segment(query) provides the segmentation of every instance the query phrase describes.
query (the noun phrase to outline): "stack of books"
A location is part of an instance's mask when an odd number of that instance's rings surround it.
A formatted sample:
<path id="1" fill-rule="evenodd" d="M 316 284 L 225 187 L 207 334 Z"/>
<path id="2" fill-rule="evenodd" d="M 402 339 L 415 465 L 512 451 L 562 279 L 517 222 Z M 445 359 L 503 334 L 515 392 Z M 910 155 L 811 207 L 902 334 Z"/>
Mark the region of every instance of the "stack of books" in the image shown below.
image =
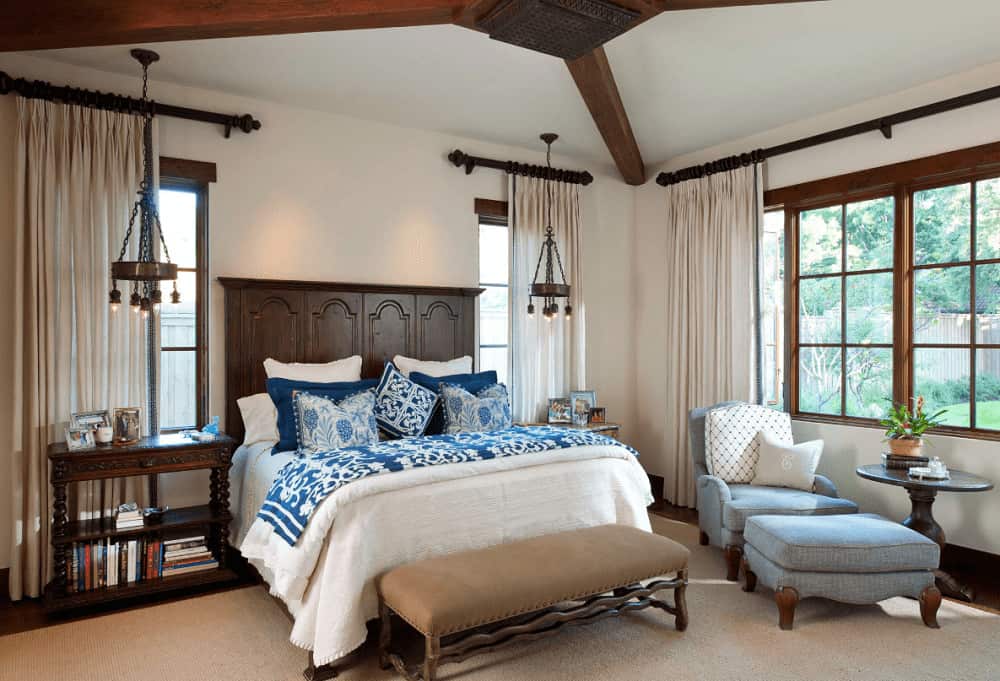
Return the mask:
<path id="1" fill-rule="evenodd" d="M 175 539 L 163 542 L 162 571 L 162 577 L 184 574 L 217 568 L 219 563 L 212 555 L 207 546 L 205 536 L 196 536 L 180 539 Z"/>
<path id="2" fill-rule="evenodd" d="M 117 586 L 150 580 L 160 577 L 162 573 L 162 543 L 158 540 L 143 538 L 124 540 L 108 539 L 74 543 L 67 559 L 68 591 L 81 592 L 99 588 Z"/>
<path id="3" fill-rule="evenodd" d="M 118 511 L 115 519 L 117 531 L 141 527 L 143 526 L 143 516 L 136 503 L 127 503 L 118 507 Z"/>

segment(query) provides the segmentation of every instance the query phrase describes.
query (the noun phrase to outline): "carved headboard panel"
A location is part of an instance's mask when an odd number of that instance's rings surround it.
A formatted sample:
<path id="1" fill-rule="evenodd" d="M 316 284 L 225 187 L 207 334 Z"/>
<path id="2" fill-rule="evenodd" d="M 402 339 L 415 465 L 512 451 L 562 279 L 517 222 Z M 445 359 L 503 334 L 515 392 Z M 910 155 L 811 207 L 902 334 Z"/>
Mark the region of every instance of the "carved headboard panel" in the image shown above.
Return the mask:
<path id="1" fill-rule="evenodd" d="M 445 360 L 464 355 L 475 356 L 475 299 L 482 289 L 414 286 L 400 286 L 255 279 L 219 277 L 225 291 L 226 431 L 240 441 L 243 435 L 243 423 L 236 401 L 241 397 L 265 391 L 266 379 L 262 363 L 268 356 L 286 362 L 327 362 L 357 354 L 362 356 L 362 377 L 380 377 L 384 363 L 397 354 L 428 360 Z"/>

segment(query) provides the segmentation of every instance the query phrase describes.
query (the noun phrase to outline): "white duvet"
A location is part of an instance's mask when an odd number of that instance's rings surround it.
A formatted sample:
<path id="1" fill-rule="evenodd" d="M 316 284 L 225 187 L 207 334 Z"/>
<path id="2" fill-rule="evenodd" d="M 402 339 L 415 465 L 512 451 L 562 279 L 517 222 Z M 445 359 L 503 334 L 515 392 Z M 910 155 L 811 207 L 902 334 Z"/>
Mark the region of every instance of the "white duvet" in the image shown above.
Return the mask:
<path id="1" fill-rule="evenodd" d="M 270 446 L 241 447 L 233 462 L 234 496 L 238 500 L 233 529 L 241 550 L 269 584 L 271 593 L 284 601 L 294 618 L 291 643 L 313 651 L 314 665 L 332 662 L 360 646 L 367 636 L 366 621 L 377 616 L 376 576 L 394 567 L 426 557 L 498 544 L 568 529 L 615 523 L 650 529 L 646 508 L 652 502 L 647 475 L 634 457 L 623 448 L 610 445 L 591 445 L 490 460 L 421 468 L 363 478 L 337 490 L 317 508 L 296 546 L 290 546 L 272 532 L 270 524 L 254 518 L 276 473 L 293 454 L 269 455 Z"/>

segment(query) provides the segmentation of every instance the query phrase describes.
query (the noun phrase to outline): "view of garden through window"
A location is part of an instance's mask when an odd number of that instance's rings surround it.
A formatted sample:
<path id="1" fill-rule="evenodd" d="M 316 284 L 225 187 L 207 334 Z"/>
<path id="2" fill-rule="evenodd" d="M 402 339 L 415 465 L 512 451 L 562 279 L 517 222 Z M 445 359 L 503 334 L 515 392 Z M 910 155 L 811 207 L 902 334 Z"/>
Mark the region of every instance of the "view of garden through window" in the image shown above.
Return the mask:
<path id="1" fill-rule="evenodd" d="M 948 409 L 942 420 L 947 425 L 1000 430 L 1000 178 L 914 191 L 910 196 L 913 215 L 913 394 L 925 396 L 930 410 Z M 895 199 L 885 197 L 799 212 L 798 359 L 799 412 L 874 418 L 882 416 L 893 393 L 894 255 Z"/>
<path id="2" fill-rule="evenodd" d="M 189 191 L 162 188 L 159 193 L 159 209 L 164 236 L 172 261 L 178 265 L 179 273 L 177 285 L 182 301 L 175 305 L 170 302 L 171 282 L 164 282 L 163 301 L 160 311 L 160 391 L 159 400 L 161 429 L 188 428 L 205 424 L 197 424 L 197 393 L 196 366 L 197 350 L 196 317 L 197 217 L 197 193 Z"/>
<path id="3" fill-rule="evenodd" d="M 486 290 L 479 296 L 479 363 L 480 371 L 496 370 L 499 382 L 509 385 L 508 378 L 509 352 L 508 342 L 509 314 L 509 227 L 502 225 L 480 221 L 479 232 L 480 287 Z"/>

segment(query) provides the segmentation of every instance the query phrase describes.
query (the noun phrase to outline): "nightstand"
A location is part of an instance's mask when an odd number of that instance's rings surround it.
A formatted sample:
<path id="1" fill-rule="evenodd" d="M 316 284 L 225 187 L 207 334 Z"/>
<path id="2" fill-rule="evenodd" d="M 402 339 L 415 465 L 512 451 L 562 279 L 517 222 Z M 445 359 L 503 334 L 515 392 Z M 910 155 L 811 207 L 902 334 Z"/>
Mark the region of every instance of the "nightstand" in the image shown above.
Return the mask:
<path id="1" fill-rule="evenodd" d="M 229 506 L 229 472 L 235 441 L 226 435 L 218 435 L 212 441 L 199 442 L 176 434 L 143 438 L 135 444 L 120 446 L 109 445 L 71 451 L 63 441 L 48 446 L 54 502 L 52 526 L 54 577 L 46 589 L 46 607 L 51 610 L 83 607 L 105 602 L 235 580 L 239 576 L 227 565 L 228 528 L 231 518 Z M 78 521 L 69 519 L 67 494 L 70 483 L 133 476 L 143 476 L 198 469 L 211 469 L 208 504 L 169 509 L 158 520 L 146 519 L 142 526 L 118 530 L 114 516 Z M 101 544 L 147 540 L 152 543 L 192 536 L 204 535 L 205 544 L 219 565 L 212 569 L 162 577 L 154 576 L 111 586 L 98 585 L 81 591 L 69 588 L 70 568 L 73 546 L 83 544 Z M 146 557 L 147 565 L 154 565 L 151 550 Z M 143 564 L 141 553 L 136 562 Z M 101 563 L 102 567 L 118 568 Z"/>
<path id="2" fill-rule="evenodd" d="M 605 423 L 595 423 L 584 425 L 577 425 L 561 423 L 519 423 L 515 425 L 532 426 L 544 426 L 599 433 L 615 439 L 619 439 L 621 426 L 617 423 L 607 422 Z"/>

